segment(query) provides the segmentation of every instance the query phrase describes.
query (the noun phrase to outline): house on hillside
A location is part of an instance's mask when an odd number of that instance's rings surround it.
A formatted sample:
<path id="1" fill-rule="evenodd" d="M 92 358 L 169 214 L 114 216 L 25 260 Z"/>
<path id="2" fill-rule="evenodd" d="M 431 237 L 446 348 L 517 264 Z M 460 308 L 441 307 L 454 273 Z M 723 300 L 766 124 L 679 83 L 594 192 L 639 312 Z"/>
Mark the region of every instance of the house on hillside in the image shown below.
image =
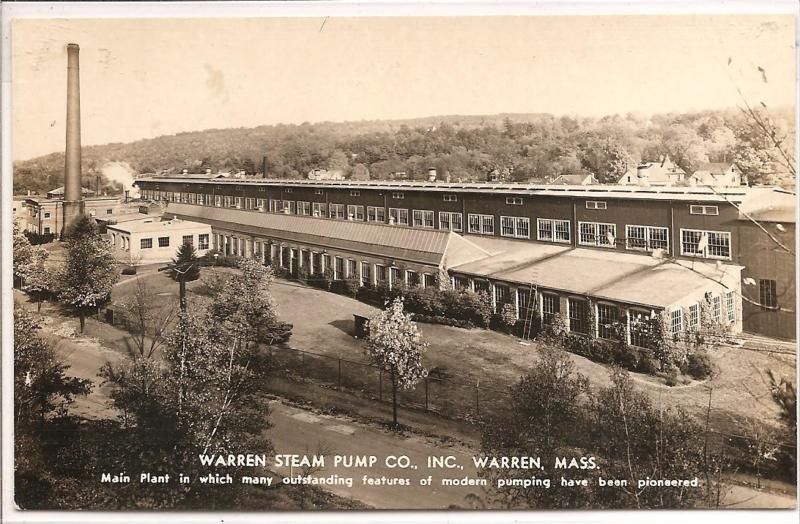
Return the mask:
<path id="1" fill-rule="evenodd" d="M 726 162 L 702 163 L 698 168 L 689 178 L 690 185 L 718 187 L 733 187 L 742 185 L 742 177 L 741 172 L 734 163 Z"/>
<path id="2" fill-rule="evenodd" d="M 630 169 L 618 180 L 617 185 L 623 185 L 658 186 L 671 186 L 684 184 L 686 180 L 686 172 L 666 155 L 661 160 L 654 162 L 642 162 L 635 167 Z"/>
<path id="3" fill-rule="evenodd" d="M 599 181 L 594 174 L 574 174 L 572 175 L 561 175 L 554 178 L 550 183 L 553 185 L 592 185 L 599 184 Z"/>

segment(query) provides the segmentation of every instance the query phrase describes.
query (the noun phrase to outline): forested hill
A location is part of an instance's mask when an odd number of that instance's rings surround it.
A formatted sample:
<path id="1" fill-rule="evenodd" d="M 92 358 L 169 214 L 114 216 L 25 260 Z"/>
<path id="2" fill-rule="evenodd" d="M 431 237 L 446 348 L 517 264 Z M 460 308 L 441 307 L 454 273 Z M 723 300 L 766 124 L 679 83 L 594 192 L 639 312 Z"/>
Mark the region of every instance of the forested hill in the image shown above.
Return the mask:
<path id="1" fill-rule="evenodd" d="M 370 121 L 261 126 L 253 128 L 217 129 L 168 135 L 131 143 L 84 147 L 82 156 L 85 187 L 94 187 L 98 174 L 105 189 L 114 186 L 102 173 L 107 165 L 129 165 L 133 173 L 147 173 L 165 169 L 199 171 L 206 169 L 260 173 L 265 156 L 268 177 L 303 178 L 312 168 L 343 169 L 347 174 L 367 168 L 372 179 L 384 179 L 403 171 L 411 178 L 422 178 L 429 166 L 460 180 L 484 180 L 488 172 L 497 171 L 513 181 L 552 177 L 561 174 L 594 173 L 602 182 L 613 182 L 637 162 L 657 160 L 666 154 L 690 173 L 703 161 L 735 162 L 752 182 L 773 183 L 787 171 L 780 168 L 781 151 L 754 118 L 735 108 L 728 110 L 646 116 L 632 114 L 593 118 L 558 117 L 547 114 L 504 114 L 488 116 L 440 116 L 398 121 Z M 63 153 L 57 153 L 15 163 L 14 190 L 42 192 L 62 185 Z M 794 120 L 792 110 L 766 111 L 757 112 L 789 153 L 794 154 Z"/>

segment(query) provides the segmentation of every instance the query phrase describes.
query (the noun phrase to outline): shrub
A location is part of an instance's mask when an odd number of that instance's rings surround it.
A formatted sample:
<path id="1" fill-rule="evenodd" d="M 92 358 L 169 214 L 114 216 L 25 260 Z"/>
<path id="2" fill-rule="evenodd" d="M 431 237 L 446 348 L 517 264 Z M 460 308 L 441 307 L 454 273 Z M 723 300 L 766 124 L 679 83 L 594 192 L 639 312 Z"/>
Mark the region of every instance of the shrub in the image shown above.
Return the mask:
<path id="1" fill-rule="evenodd" d="M 686 372 L 692 377 L 698 380 L 702 380 L 709 377 L 713 371 L 711 360 L 707 352 L 703 350 L 699 350 L 689 355 L 686 365 Z"/>
<path id="2" fill-rule="evenodd" d="M 665 384 L 670 387 L 676 386 L 678 382 L 678 369 L 673 367 L 668 370 L 664 375 L 665 380 Z"/>
<path id="3" fill-rule="evenodd" d="M 639 360 L 638 367 L 637 371 L 648 374 L 655 375 L 658 371 L 658 363 L 655 359 L 648 355 L 641 355 L 641 358 Z"/>
<path id="4" fill-rule="evenodd" d="M 232 267 L 237 267 L 237 263 L 240 257 L 225 255 L 219 251 L 215 250 L 210 250 L 200 258 L 200 264 L 203 266 Z M 218 255 L 216 259 L 214 255 Z"/>
<path id="5" fill-rule="evenodd" d="M 137 271 L 135 266 L 127 266 L 122 269 L 122 272 L 121 270 L 122 275 L 134 275 L 138 272 Z"/>
<path id="6" fill-rule="evenodd" d="M 351 297 L 351 298 L 356 297 L 359 289 L 359 285 L 358 281 L 350 280 L 339 280 L 331 282 L 330 286 L 330 290 L 335 293 Z"/>

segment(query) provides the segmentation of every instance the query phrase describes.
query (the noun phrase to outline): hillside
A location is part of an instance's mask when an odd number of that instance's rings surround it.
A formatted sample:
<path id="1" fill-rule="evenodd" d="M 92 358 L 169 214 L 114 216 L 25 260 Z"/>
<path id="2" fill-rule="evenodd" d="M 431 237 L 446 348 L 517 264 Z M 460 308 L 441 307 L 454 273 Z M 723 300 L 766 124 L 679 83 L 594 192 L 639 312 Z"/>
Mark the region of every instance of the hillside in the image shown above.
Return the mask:
<path id="1" fill-rule="evenodd" d="M 94 188 L 99 175 L 102 190 L 118 190 L 126 176 L 168 169 L 262 172 L 265 161 L 269 177 L 301 178 L 313 168 L 341 169 L 348 173 L 366 166 L 372 178 L 383 179 L 402 171 L 412 178 L 421 178 L 430 166 L 461 180 L 482 180 L 493 170 L 515 181 L 591 171 L 602 181 L 611 183 L 641 160 L 655 160 L 666 154 L 691 173 L 699 163 L 709 161 L 735 161 L 752 182 L 786 182 L 787 170 L 779 168 L 780 151 L 772 145 L 752 119 L 737 109 L 680 114 L 611 116 L 600 118 L 557 117 L 547 114 L 508 114 L 465 116 L 440 116 L 394 121 L 325 122 L 310 124 L 261 126 L 253 128 L 215 129 L 171 135 L 124 144 L 116 143 L 83 148 L 84 185 Z M 56 153 L 15 163 L 14 192 L 43 192 L 62 185 L 64 153 Z M 787 110 L 758 113 L 769 122 L 786 149 L 794 144 L 793 113 Z"/>

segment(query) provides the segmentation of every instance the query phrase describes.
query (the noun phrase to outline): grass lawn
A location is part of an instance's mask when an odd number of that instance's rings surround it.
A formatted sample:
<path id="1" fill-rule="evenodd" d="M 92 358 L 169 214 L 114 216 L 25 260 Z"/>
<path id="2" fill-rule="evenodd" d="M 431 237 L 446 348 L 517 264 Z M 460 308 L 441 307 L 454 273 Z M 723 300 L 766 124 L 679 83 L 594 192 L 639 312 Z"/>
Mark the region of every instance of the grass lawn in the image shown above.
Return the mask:
<path id="1" fill-rule="evenodd" d="M 713 426 L 720 431 L 739 432 L 738 418 L 746 418 L 773 425 L 777 423 L 778 409 L 772 401 L 765 375 L 768 369 L 786 376 L 795 376 L 795 356 L 763 354 L 734 347 L 713 350 L 711 356 L 717 371 L 710 380 L 683 386 L 668 387 L 646 375 L 633 374 L 638 387 L 647 392 L 655 402 L 665 406 L 682 407 L 696 415 L 704 417 L 711 390 Z M 539 344 L 521 345 L 517 339 L 500 333 L 478 329 L 466 329 L 430 324 L 421 324 L 423 335 L 430 345 L 424 360 L 429 369 L 436 369 L 453 384 L 461 384 L 467 390 L 479 382 L 481 388 L 502 390 L 517 381 L 537 358 Z M 357 362 L 365 362 L 363 342 L 352 338 L 353 314 L 371 316 L 377 309 L 353 299 L 292 282 L 276 280 L 272 288 L 280 318 L 295 325 L 289 344 L 292 348 L 333 357 Z M 594 387 L 609 385 L 609 366 L 591 361 L 581 356 L 571 355 L 578 371 L 587 376 Z M 141 277 L 158 293 L 159 299 L 177 304 L 178 285 L 162 273 L 149 272 Z M 117 285 L 114 292 L 115 301 L 136 290 L 131 279 Z M 203 288 L 202 279 L 188 285 L 189 295 Z M 225 268 L 205 268 L 204 279 L 216 272 L 230 272 Z M 359 373 L 357 367 L 351 366 L 352 372 Z M 468 390 L 463 397 L 469 398 Z"/>

